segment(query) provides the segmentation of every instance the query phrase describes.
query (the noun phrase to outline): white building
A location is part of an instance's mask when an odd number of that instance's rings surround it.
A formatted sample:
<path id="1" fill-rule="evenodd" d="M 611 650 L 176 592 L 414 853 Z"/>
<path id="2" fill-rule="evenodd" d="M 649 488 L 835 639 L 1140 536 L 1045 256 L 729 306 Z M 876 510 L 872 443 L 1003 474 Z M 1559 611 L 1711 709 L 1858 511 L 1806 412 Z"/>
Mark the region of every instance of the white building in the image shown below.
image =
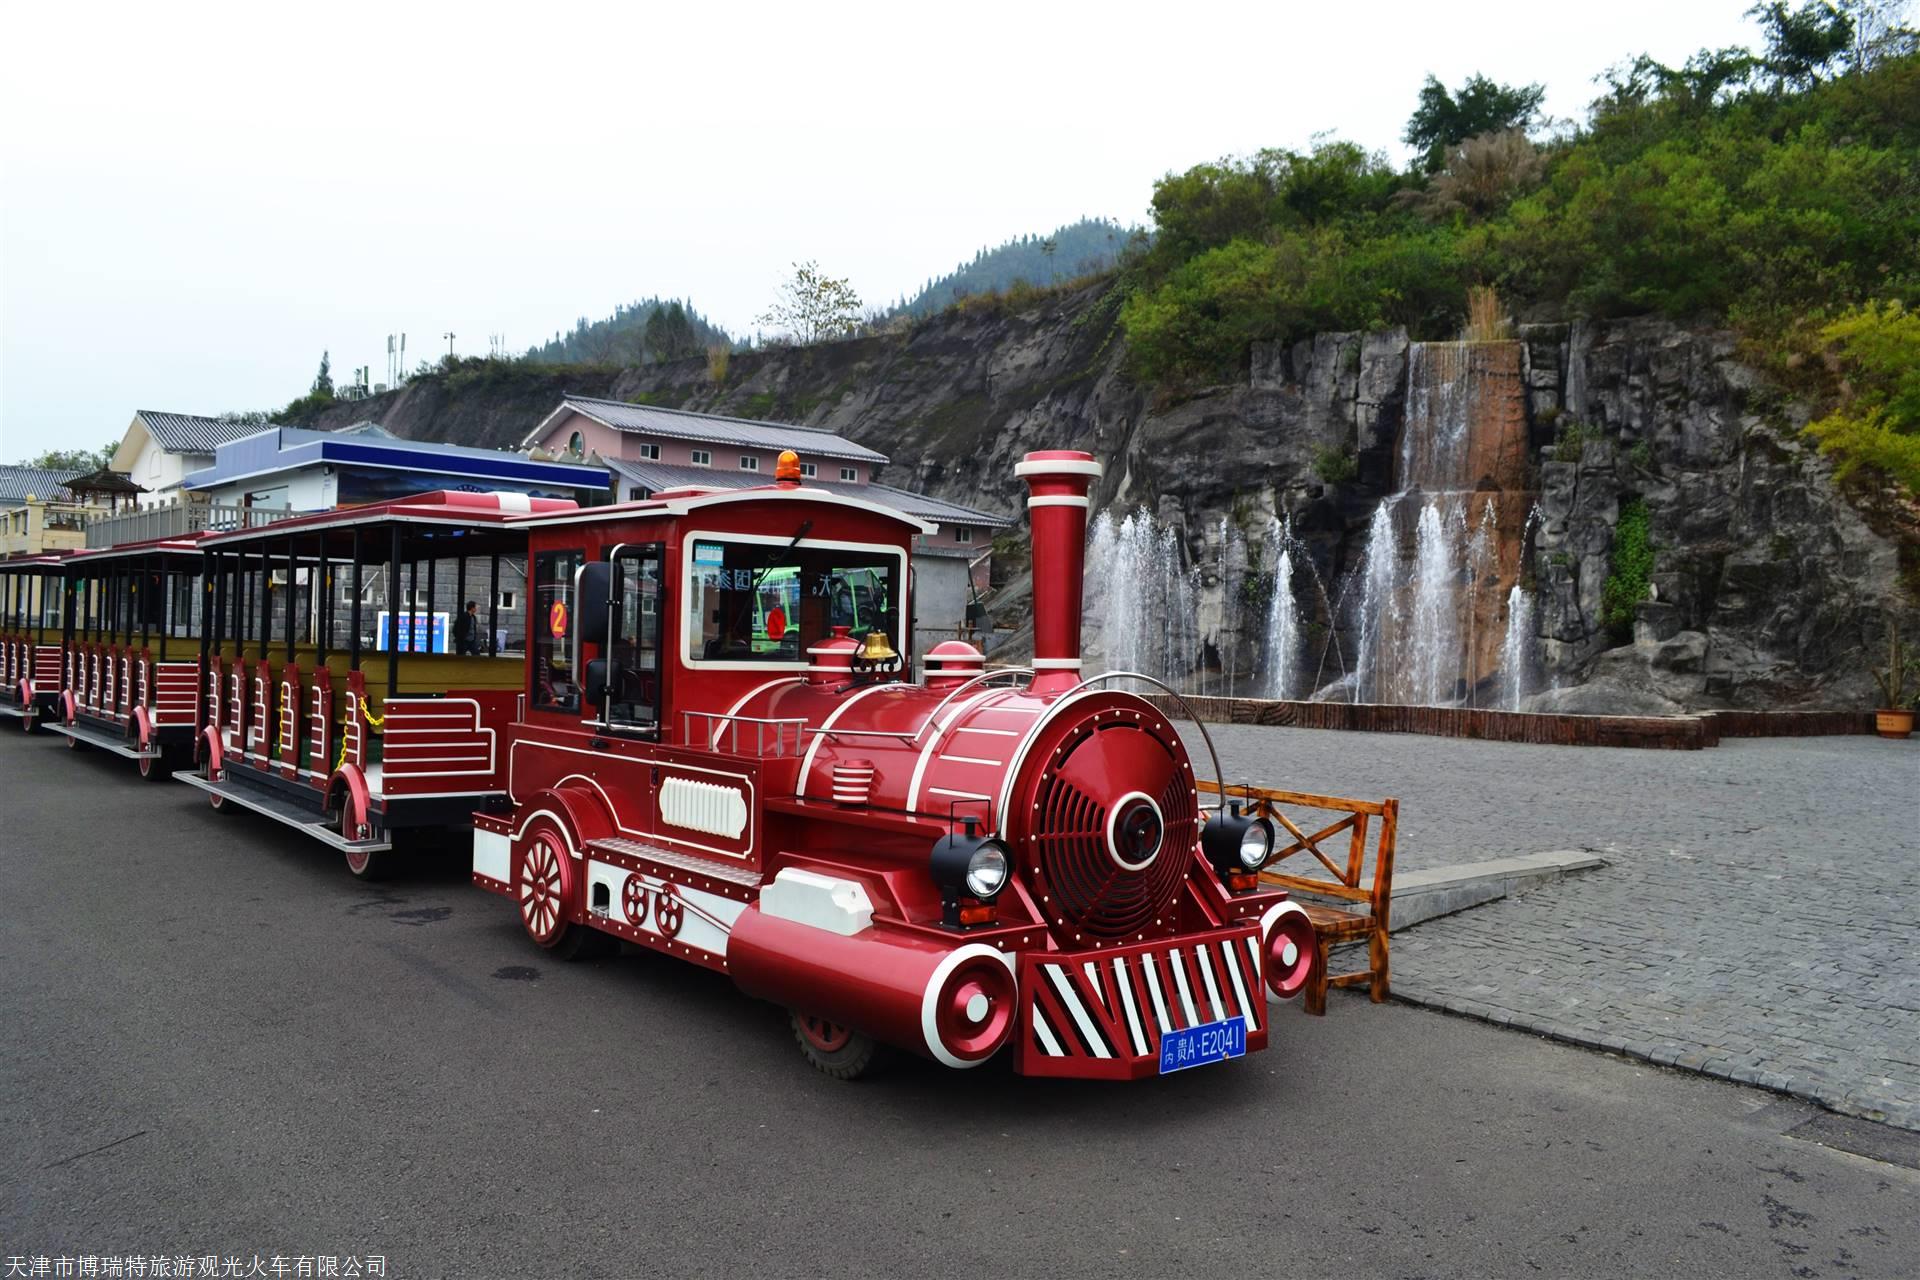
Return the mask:
<path id="1" fill-rule="evenodd" d="M 138 410 L 108 465 L 128 477 L 145 491 L 138 498 L 141 507 L 164 505 L 185 499 L 184 481 L 187 474 L 211 466 L 219 445 L 269 429 L 264 424 L 235 422 L 205 416 Z"/>

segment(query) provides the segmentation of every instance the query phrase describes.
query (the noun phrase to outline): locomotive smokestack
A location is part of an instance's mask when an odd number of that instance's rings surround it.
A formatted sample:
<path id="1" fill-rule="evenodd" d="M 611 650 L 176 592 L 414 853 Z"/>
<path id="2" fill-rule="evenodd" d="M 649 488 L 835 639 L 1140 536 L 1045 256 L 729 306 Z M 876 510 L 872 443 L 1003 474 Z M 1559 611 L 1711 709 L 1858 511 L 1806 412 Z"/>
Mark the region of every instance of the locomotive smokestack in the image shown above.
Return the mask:
<path id="1" fill-rule="evenodd" d="M 1070 450 L 1045 450 L 1027 454 L 1014 470 L 1029 486 L 1028 508 L 1032 538 L 1033 599 L 1035 692 L 1054 692 L 1080 683 L 1081 633 L 1085 544 L 1090 488 L 1103 469 L 1090 453 Z"/>

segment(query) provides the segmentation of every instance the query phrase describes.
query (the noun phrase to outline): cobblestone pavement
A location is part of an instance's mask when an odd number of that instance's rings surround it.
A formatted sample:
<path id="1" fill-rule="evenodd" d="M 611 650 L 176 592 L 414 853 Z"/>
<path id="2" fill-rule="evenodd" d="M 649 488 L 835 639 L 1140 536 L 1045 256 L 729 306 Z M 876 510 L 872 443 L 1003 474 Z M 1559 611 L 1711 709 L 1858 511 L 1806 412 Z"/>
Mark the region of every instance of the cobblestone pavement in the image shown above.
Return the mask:
<path id="1" fill-rule="evenodd" d="M 1842 1111 L 1920 1130 L 1920 747 L 1863 737 L 1744 740 L 1695 753 L 1535 746 L 1422 737 L 1222 726 L 1211 728 L 1228 776 L 1301 790 L 1366 797 L 1397 796 L 1402 804 L 1398 869 L 1411 870 L 1554 849 L 1591 849 L 1609 865 L 1397 934 L 1392 945 L 1396 997 L 1804 1097 Z"/>

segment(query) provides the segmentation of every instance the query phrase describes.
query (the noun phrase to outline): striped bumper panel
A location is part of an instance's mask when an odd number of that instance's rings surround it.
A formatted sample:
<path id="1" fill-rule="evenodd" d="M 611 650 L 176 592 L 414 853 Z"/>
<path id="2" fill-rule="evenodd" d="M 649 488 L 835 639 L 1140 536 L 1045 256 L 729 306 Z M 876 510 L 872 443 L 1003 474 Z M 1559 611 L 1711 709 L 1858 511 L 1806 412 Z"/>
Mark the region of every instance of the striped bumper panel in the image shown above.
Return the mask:
<path id="1" fill-rule="evenodd" d="M 1021 956 L 1020 987 L 1024 1001 L 1020 1053 L 1022 1069 L 1032 1074 L 1130 1076 L 1157 1071 L 1160 1040 L 1166 1032 L 1233 1018 L 1245 1020 L 1249 1036 L 1265 1043 L 1266 1012 L 1257 927 L 1246 926 L 1178 939 L 1082 953 L 1027 953 Z"/>

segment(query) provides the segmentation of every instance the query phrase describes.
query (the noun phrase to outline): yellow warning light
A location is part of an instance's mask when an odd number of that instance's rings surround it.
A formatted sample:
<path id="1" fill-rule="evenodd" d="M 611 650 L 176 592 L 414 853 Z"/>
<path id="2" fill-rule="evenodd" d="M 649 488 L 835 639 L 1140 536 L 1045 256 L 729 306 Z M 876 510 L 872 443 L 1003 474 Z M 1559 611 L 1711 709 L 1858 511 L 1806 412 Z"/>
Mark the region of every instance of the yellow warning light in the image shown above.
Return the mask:
<path id="1" fill-rule="evenodd" d="M 778 457 L 776 465 L 776 481 L 798 483 L 802 478 L 799 456 L 794 450 L 783 450 Z"/>

